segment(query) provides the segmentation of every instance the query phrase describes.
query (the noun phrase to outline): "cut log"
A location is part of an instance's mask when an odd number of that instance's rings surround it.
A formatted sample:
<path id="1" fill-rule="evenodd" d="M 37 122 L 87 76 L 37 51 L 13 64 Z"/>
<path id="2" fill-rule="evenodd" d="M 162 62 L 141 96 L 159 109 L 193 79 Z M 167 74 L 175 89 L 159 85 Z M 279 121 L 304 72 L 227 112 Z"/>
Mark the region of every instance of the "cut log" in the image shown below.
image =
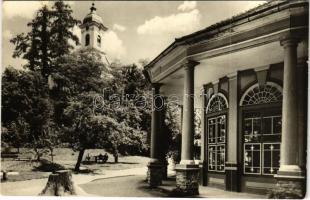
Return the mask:
<path id="1" fill-rule="evenodd" d="M 72 179 L 72 175 L 70 170 L 59 170 L 49 176 L 48 181 L 45 187 L 39 195 L 50 196 L 59 196 L 76 195 L 76 193 L 74 185 Z"/>

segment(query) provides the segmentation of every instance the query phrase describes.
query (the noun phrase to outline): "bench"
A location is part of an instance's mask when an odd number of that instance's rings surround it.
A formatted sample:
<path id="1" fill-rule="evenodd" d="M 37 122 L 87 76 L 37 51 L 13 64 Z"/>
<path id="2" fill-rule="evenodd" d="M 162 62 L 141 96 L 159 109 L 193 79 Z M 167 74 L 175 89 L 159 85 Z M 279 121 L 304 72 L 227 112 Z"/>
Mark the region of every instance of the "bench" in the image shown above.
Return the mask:
<path id="1" fill-rule="evenodd" d="M 18 156 L 18 154 L 16 153 L 1 153 L 1 158 L 17 158 Z"/>
<path id="2" fill-rule="evenodd" d="M 108 159 L 108 156 L 104 155 L 101 155 L 101 154 L 97 156 L 93 156 L 95 157 L 95 162 L 98 163 L 106 163 Z"/>

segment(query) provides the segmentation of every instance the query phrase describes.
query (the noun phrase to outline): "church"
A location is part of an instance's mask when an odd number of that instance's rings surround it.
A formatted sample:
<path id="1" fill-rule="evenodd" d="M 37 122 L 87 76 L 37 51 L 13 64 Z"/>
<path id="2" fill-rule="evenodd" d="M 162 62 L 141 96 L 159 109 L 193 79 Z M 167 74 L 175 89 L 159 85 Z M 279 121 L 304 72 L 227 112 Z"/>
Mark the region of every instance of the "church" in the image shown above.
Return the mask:
<path id="1" fill-rule="evenodd" d="M 278 187 L 286 189 L 293 187 L 305 190 L 306 172 L 307 125 L 308 37 L 309 29 L 308 24 L 309 12 L 308 1 L 270 1 L 253 9 L 190 34 L 176 39 L 144 68 L 145 72 L 153 87 L 153 95 L 165 97 L 168 101 L 171 94 L 175 94 L 181 98 L 180 106 L 182 110 L 182 136 L 181 161 L 176 167 L 176 189 L 189 195 L 199 194 L 199 187 L 214 187 L 229 191 L 265 194 L 271 189 Z M 164 164 L 160 161 L 162 125 L 161 110 L 154 109 L 152 116 L 151 147 L 151 161 L 148 166 L 148 182 L 153 188 L 160 185 L 165 181 L 162 172 Z M 201 123 L 201 151 L 199 163 L 194 161 L 194 150 L 195 113 L 200 113 Z"/>
<path id="2" fill-rule="evenodd" d="M 102 61 L 109 66 L 110 64 L 107 56 L 103 50 L 103 38 L 108 28 L 104 26 L 102 18 L 96 13 L 96 8 L 94 3 L 92 3 L 92 5 L 90 9 L 90 12 L 86 15 L 82 21 L 82 23 L 79 27 L 81 30 L 81 46 L 87 48 L 93 48 L 101 52 L 102 54 Z"/>

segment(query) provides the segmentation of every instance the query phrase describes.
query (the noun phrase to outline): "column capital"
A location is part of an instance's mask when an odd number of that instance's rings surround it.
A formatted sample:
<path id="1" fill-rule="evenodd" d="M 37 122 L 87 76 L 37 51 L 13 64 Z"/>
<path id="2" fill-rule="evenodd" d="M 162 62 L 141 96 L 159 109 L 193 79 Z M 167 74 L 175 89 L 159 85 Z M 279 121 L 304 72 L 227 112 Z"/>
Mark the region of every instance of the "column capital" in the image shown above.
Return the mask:
<path id="1" fill-rule="evenodd" d="M 151 83 L 153 89 L 154 87 L 155 90 L 159 90 L 160 88 L 163 84 L 161 83 Z"/>
<path id="2" fill-rule="evenodd" d="M 285 48 L 289 46 L 297 46 L 300 41 L 300 39 L 296 37 L 290 36 L 284 36 L 286 37 L 282 37 L 280 40 L 281 47 L 282 46 Z"/>
<path id="3" fill-rule="evenodd" d="M 183 68 L 186 70 L 190 68 L 194 68 L 195 66 L 199 64 L 199 62 L 192 60 L 185 60 L 182 64 Z"/>

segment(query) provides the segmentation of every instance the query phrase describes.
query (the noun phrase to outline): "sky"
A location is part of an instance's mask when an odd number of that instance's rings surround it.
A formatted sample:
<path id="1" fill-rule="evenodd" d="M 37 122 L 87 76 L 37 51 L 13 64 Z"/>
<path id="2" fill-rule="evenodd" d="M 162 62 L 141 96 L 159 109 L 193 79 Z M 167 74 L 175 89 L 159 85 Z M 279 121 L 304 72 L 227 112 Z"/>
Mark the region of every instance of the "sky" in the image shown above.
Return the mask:
<path id="1" fill-rule="evenodd" d="M 73 11 L 73 16 L 81 21 L 90 11 L 91 4 L 94 2 L 97 9 L 97 14 L 102 17 L 104 25 L 109 29 L 102 41 L 104 50 L 107 54 L 110 61 L 117 59 L 124 64 L 138 63 L 139 60 L 144 59 L 151 61 L 167 47 L 177 38 L 205 28 L 213 24 L 231 17 L 259 5 L 266 1 L 180 1 L 68 1 Z M 14 47 L 9 41 L 11 38 L 20 33 L 29 31 L 27 24 L 34 16 L 36 11 L 44 4 L 49 6 L 53 5 L 53 2 L 45 1 L 2 1 L 2 39 L 1 43 L 2 47 L 2 70 L 8 66 L 12 66 L 19 69 L 26 61 L 16 58 L 12 58 Z M 73 31 L 80 37 L 80 31 L 77 27 Z"/>

